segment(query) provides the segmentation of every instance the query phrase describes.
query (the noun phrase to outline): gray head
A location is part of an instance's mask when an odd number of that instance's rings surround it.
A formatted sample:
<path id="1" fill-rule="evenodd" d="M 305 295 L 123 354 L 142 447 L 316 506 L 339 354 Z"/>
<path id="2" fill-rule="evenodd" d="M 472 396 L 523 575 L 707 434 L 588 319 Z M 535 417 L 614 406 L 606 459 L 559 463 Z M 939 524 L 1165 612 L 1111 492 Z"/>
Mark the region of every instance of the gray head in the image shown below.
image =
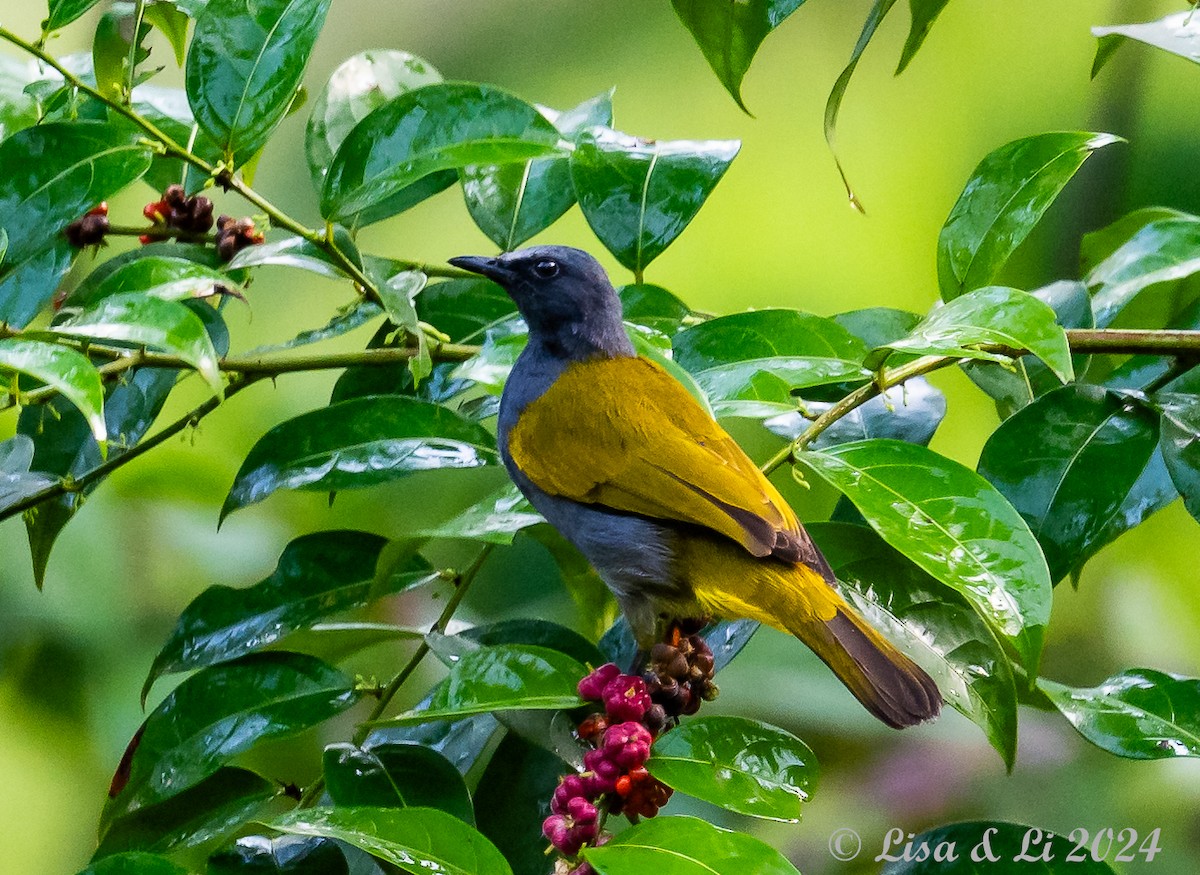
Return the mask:
<path id="1" fill-rule="evenodd" d="M 621 303 L 603 268 L 592 256 L 582 250 L 563 246 L 536 246 L 495 257 L 465 256 L 449 259 L 452 265 L 483 275 L 503 287 L 513 300 L 529 328 L 532 341 L 539 341 L 556 354 L 572 358 L 588 358 L 599 354 L 608 356 L 633 355 L 633 350 L 623 328 Z"/>

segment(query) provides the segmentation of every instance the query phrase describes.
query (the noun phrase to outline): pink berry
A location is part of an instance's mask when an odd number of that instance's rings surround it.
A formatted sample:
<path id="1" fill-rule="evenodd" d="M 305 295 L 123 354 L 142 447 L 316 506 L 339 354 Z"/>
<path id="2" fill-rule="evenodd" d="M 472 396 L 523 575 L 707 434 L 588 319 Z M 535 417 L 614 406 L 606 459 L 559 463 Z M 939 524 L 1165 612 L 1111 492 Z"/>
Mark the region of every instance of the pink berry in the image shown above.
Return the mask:
<path id="1" fill-rule="evenodd" d="M 644 681 L 639 677 L 628 675 L 619 675 L 603 688 L 603 700 L 610 722 L 640 721 L 653 703 L 649 695 Z"/>
<path id="2" fill-rule="evenodd" d="M 601 666 L 582 679 L 578 685 L 579 696 L 587 700 L 601 700 L 605 686 L 620 675 L 620 670 L 614 663 L 608 663 Z"/>

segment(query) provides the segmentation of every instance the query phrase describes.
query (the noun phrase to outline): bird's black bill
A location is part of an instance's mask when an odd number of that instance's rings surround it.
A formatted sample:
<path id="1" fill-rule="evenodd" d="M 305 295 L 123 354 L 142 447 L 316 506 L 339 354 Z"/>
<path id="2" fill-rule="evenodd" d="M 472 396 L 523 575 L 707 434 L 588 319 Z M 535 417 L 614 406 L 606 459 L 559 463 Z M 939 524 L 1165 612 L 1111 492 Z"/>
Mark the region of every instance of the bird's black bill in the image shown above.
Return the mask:
<path id="1" fill-rule="evenodd" d="M 449 264 L 459 268 L 479 274 L 504 286 L 507 281 L 512 279 L 514 275 L 513 271 L 507 267 L 497 258 L 482 256 L 462 256 L 448 259 Z"/>

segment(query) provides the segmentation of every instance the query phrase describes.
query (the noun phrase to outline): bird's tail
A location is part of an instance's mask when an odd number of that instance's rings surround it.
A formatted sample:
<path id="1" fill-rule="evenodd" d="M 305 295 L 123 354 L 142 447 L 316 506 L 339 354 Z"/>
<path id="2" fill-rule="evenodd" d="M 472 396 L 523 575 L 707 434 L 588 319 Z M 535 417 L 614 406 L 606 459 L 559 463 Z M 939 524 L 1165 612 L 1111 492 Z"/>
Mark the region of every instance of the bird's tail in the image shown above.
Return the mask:
<path id="1" fill-rule="evenodd" d="M 808 645 L 831 669 L 868 711 L 892 728 L 904 728 L 938 716 L 943 700 L 932 678 L 866 622 L 817 571 L 803 564 L 795 565 L 753 557 L 739 548 L 711 538 L 687 538 L 688 568 L 703 570 L 690 581 L 697 600 L 713 616 L 751 618 L 791 633 Z"/>

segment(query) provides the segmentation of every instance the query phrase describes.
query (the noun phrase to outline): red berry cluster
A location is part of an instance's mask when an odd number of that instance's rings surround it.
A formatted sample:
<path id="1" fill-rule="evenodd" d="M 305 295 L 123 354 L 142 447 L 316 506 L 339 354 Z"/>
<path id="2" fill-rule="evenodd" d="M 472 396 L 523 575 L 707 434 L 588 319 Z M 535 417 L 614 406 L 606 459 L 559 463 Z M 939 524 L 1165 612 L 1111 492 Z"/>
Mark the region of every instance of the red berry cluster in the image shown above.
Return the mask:
<path id="1" fill-rule="evenodd" d="M 213 204 L 208 198 L 201 196 L 188 197 L 182 185 L 174 184 L 165 189 L 160 200 L 149 203 L 143 208 L 143 215 L 155 225 L 189 233 L 203 234 L 213 227 Z M 140 238 L 142 243 L 148 243 L 163 237 L 151 231 Z"/>
<path id="2" fill-rule="evenodd" d="M 63 232 L 70 244 L 75 247 L 80 248 L 90 245 L 98 245 L 104 242 L 104 238 L 109 229 L 108 206 L 106 202 L 102 202 L 82 216 L 67 225 Z"/>
<path id="3" fill-rule="evenodd" d="M 217 220 L 216 248 L 219 258 L 223 261 L 230 261 L 238 251 L 252 245 L 262 244 L 265 238 L 262 232 L 256 230 L 253 220 L 247 217 L 236 219 L 222 214 Z"/>

